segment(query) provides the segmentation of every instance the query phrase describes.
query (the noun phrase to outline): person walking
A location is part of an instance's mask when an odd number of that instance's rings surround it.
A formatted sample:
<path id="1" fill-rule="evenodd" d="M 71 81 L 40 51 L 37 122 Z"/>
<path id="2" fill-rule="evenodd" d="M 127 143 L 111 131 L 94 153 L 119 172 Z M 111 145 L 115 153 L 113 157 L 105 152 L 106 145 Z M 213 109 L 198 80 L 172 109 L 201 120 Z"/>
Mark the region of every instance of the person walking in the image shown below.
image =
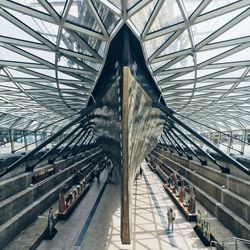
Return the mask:
<path id="1" fill-rule="evenodd" d="M 140 167 L 139 172 L 140 180 L 142 178 L 143 174 L 143 170 L 141 166 Z"/>
<path id="2" fill-rule="evenodd" d="M 100 181 L 100 169 L 98 168 L 95 173 L 96 178 L 99 183 Z"/>
<path id="3" fill-rule="evenodd" d="M 4 136 L 3 141 L 4 146 L 6 146 L 7 142 L 7 140 Z"/>
<path id="4" fill-rule="evenodd" d="M 108 178 L 107 183 L 111 183 L 112 181 L 112 170 L 111 167 L 108 171 Z"/>
<path id="5" fill-rule="evenodd" d="M 166 230 L 170 231 L 170 226 L 171 228 L 172 233 L 173 231 L 173 226 L 176 215 L 174 212 L 172 207 L 170 207 L 167 213 L 168 223 L 168 229 Z"/>

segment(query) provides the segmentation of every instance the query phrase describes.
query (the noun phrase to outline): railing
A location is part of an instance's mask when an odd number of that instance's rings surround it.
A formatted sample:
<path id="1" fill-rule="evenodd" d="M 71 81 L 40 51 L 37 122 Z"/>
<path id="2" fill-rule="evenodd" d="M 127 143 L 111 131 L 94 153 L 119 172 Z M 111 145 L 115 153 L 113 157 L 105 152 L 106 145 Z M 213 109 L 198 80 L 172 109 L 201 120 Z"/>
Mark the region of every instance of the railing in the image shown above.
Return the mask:
<path id="1" fill-rule="evenodd" d="M 210 245 L 211 249 L 212 250 L 213 248 L 214 245 L 215 247 L 219 245 L 219 242 L 215 241 L 211 240 L 213 241 L 210 241 Z"/>
<path id="2" fill-rule="evenodd" d="M 240 238 L 234 237 L 230 237 L 232 238 L 228 238 L 220 242 L 215 241 L 211 241 L 210 245 L 212 250 L 212 248 L 214 245 L 217 249 L 217 246 L 221 246 L 219 247 L 224 250 L 230 249 L 231 250 L 235 249 L 236 250 L 240 250 L 242 245 L 243 244 L 244 244 L 248 247 L 250 247 L 250 240 L 248 240 Z"/>

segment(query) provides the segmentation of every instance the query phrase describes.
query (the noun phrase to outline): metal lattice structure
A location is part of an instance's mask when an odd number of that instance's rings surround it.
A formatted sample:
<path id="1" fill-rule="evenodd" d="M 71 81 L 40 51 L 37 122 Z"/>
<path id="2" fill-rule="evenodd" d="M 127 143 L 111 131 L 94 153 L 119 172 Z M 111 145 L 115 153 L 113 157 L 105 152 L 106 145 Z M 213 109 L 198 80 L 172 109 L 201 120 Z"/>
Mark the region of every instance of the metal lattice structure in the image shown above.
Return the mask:
<path id="1" fill-rule="evenodd" d="M 241 129 L 246 129 L 250 127 L 250 5 L 250 0 L 237 1 L 233 0 L 173 0 L 169 1 L 161 0 L 109 0 L 24 0 L 14 1 L 0 0 L 0 126 L 24 129 L 36 129 L 43 125 L 78 112 L 86 106 L 105 61 L 110 42 L 125 22 L 140 40 L 143 48 L 148 67 L 159 87 L 168 106 L 178 113 L 220 130 Z M 204 132 L 199 125 L 186 120 L 193 127 Z"/>

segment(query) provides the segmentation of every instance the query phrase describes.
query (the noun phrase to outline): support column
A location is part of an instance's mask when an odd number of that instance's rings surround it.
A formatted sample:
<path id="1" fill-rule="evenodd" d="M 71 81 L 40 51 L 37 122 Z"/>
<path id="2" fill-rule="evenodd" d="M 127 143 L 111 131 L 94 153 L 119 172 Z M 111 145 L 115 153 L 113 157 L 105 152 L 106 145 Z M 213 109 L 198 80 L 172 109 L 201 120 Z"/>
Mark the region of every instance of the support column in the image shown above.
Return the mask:
<path id="1" fill-rule="evenodd" d="M 244 130 L 243 131 L 242 141 L 243 141 L 241 145 L 241 151 L 243 154 L 244 155 L 245 146 L 247 137 L 247 132 L 248 131 Z"/>
<path id="2" fill-rule="evenodd" d="M 41 134 L 41 138 L 42 144 L 45 140 L 45 132 L 42 132 Z"/>
<path id="3" fill-rule="evenodd" d="M 123 67 L 122 94 L 122 151 L 121 164 L 122 168 L 121 169 L 122 175 L 121 206 L 121 240 L 123 244 L 130 244 L 131 236 L 131 229 L 130 206 L 131 202 L 130 197 L 130 187 L 129 183 L 130 179 L 128 168 L 129 170 L 129 134 L 128 130 L 129 126 L 129 95 L 128 97 L 129 89 L 129 71 L 128 67 Z"/>
<path id="4" fill-rule="evenodd" d="M 219 133 L 218 142 L 218 148 L 220 148 L 221 144 L 222 135 L 223 134 Z"/>
<path id="5" fill-rule="evenodd" d="M 38 146 L 37 137 L 37 133 L 38 132 L 34 131 L 35 142 L 36 148 Z"/>
<path id="6" fill-rule="evenodd" d="M 230 135 L 228 142 L 228 146 L 229 146 L 227 149 L 227 153 L 230 154 L 230 148 L 232 145 L 232 139 L 233 141 L 232 137 L 232 133 L 233 135 L 232 130 L 231 132 L 230 130 L 228 134 Z"/>
<path id="7" fill-rule="evenodd" d="M 14 144 L 13 129 L 9 129 L 9 134 L 11 149 L 11 153 L 14 153 L 15 149 Z"/>
<path id="8" fill-rule="evenodd" d="M 23 132 L 24 137 L 23 135 L 24 139 L 25 149 L 25 151 L 28 151 L 28 147 L 27 136 L 26 137 L 27 132 L 25 129 Z"/>

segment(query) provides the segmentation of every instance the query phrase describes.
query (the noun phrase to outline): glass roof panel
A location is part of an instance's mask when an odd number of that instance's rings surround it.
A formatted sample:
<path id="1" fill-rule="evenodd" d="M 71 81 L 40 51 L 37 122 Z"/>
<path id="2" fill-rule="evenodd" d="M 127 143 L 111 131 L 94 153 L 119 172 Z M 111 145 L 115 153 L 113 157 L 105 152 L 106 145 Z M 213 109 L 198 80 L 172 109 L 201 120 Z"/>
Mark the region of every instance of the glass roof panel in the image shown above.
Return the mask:
<path id="1" fill-rule="evenodd" d="M 144 29 L 147 22 L 157 2 L 157 0 L 153 0 L 150 4 L 146 5 L 147 6 L 143 8 L 134 15 L 131 18 L 131 20 L 136 27 L 140 34 L 143 30 Z M 157 47 L 159 46 L 155 46 L 155 48 Z"/>
<path id="2" fill-rule="evenodd" d="M 215 87 L 212 88 L 216 89 L 225 90 L 229 90 L 233 85 L 234 84 L 226 84 L 226 85 Z"/>
<path id="3" fill-rule="evenodd" d="M 197 59 L 197 63 L 199 64 L 210 59 L 215 57 L 227 51 L 232 51 L 230 50 L 234 48 L 235 47 L 221 47 L 223 48 L 214 49 L 203 51 L 198 51 L 196 54 Z M 215 60 L 216 64 L 217 63 L 219 62 Z M 219 61 L 219 58 L 218 59 Z"/>
<path id="4" fill-rule="evenodd" d="M 230 4 L 239 1 L 237 0 L 220 0 L 216 1 L 211 1 L 207 7 L 206 7 L 202 13 L 202 14 L 215 10 Z"/>
<path id="5" fill-rule="evenodd" d="M 128 3 L 128 9 L 129 9 L 139 2 L 141 1 L 139 0 L 132 0 L 128 1 L 127 5 Z"/>
<path id="6" fill-rule="evenodd" d="M 49 63 L 50 63 L 54 64 L 55 58 L 55 53 L 54 51 L 50 51 L 40 50 L 33 48 L 23 48 L 24 51 L 26 51 L 31 54 L 48 62 Z"/>
<path id="7" fill-rule="evenodd" d="M 180 69 L 184 67 L 190 67 L 194 66 L 193 56 L 192 58 L 192 56 L 188 56 L 186 57 L 170 67 L 170 69 L 173 69 L 180 68 Z"/>
<path id="8" fill-rule="evenodd" d="M 62 15 L 65 5 L 67 2 L 68 1 L 63 0 L 65 1 L 59 0 L 47 0 L 59 15 Z"/>
<path id="9" fill-rule="evenodd" d="M 183 2 L 185 7 L 186 13 L 187 11 L 188 16 L 192 16 L 191 15 L 200 4 L 203 1 L 201 0 L 191 0 L 193 1 L 187 0 L 183 0 Z"/>
<path id="10" fill-rule="evenodd" d="M 67 20 L 76 24 L 80 26 L 86 27 L 98 32 L 101 33 L 101 29 L 96 20 L 90 9 L 88 7 L 85 1 L 74 0 L 71 7 L 69 12 L 67 16 Z"/>
<path id="11" fill-rule="evenodd" d="M 0 51 L 1 59 L 6 58 L 4 59 L 8 59 L 8 61 L 26 62 L 33 63 L 37 63 L 37 62 L 33 60 L 12 51 L 10 47 L 10 49 L 3 48 L 5 47 L 0 46 Z M 2 63 L 3 65 L 5 64 L 3 63 Z"/>
<path id="12" fill-rule="evenodd" d="M 94 7 L 95 5 L 96 10 L 101 18 L 105 26 L 109 33 L 111 33 L 114 28 L 118 22 L 119 22 L 120 18 L 109 10 L 106 6 L 96 1 L 93 1 Z"/>
<path id="13" fill-rule="evenodd" d="M 89 51 L 83 43 L 82 45 L 81 42 L 84 43 L 84 42 L 81 37 L 77 36 L 78 35 L 72 32 L 71 33 L 65 29 L 63 29 L 61 36 L 60 43 L 60 47 L 67 49 L 71 51 L 79 52 L 79 53 L 87 55 L 92 55 Z"/>
<path id="14" fill-rule="evenodd" d="M 83 40 L 83 41 L 87 42 L 87 44 L 97 52 L 98 52 L 99 55 L 103 57 L 104 55 L 104 51 L 106 44 L 105 42 L 98 39 L 94 37 L 90 37 L 82 33 L 78 33 L 77 31 L 78 36 L 80 36 Z"/>
<path id="15" fill-rule="evenodd" d="M 58 30 L 58 26 L 52 23 L 44 21 L 34 17 L 21 13 L 20 12 L 8 9 L 7 10 L 8 12 L 24 23 L 30 28 L 42 35 L 47 39 L 53 43 L 56 43 L 56 39 Z"/>
<path id="16" fill-rule="evenodd" d="M 245 70 L 246 69 L 238 69 L 240 70 L 236 70 L 232 72 L 223 74 L 223 75 L 216 76 L 216 78 L 225 78 L 229 77 L 227 78 L 234 77 L 241 77 Z"/>
<path id="17" fill-rule="evenodd" d="M 176 2 L 176 0 L 171 0 L 173 1 L 164 1 L 163 5 L 158 14 L 156 18 L 149 31 L 150 33 L 168 26 L 184 21 L 180 11 Z"/>
<path id="18" fill-rule="evenodd" d="M 248 61 L 249 59 L 250 52 L 250 48 L 247 48 L 245 49 L 233 54 L 218 61 L 218 63 L 228 62 L 243 61 Z"/>
<path id="19" fill-rule="evenodd" d="M 29 74 L 24 73 L 11 68 L 8 68 L 9 73 L 10 72 L 13 77 L 27 78 L 31 78 L 31 75 Z M 39 78 L 35 76 L 34 76 L 34 78 Z"/>
<path id="20" fill-rule="evenodd" d="M 121 7 L 122 5 L 122 2 L 121 4 L 122 0 L 111 0 L 109 1 L 117 7 L 121 9 L 123 8 Z M 97 1 L 99 0 L 94 0 Z"/>
<path id="21" fill-rule="evenodd" d="M 0 15 L 0 21 L 1 25 L 0 34 L 1 36 L 5 36 L 13 38 L 18 38 L 24 40 L 30 41 L 33 42 L 40 43 L 39 41 L 32 36 L 28 34 L 28 33 L 24 31 L 20 28 L 19 28 L 15 25 L 10 22 Z"/>
<path id="22" fill-rule="evenodd" d="M 38 73 L 45 74 L 46 76 L 53 77 L 54 79 L 55 75 L 55 70 L 53 69 L 46 69 L 32 68 L 28 68 L 26 69 L 31 70 Z"/>
<path id="23" fill-rule="evenodd" d="M 201 22 L 197 24 L 192 25 L 192 30 L 194 34 L 194 41 L 196 45 L 204 39 L 210 35 L 214 32 L 219 29 L 228 22 L 230 21 L 244 10 L 247 8 L 241 8 L 243 9 L 236 10 L 226 14 Z"/>
<path id="24" fill-rule="evenodd" d="M 154 63 L 155 64 L 151 64 L 151 66 L 153 70 L 154 71 L 160 67 L 164 65 L 168 62 L 170 62 L 170 60 L 166 60 L 166 61 Z"/>
<path id="25" fill-rule="evenodd" d="M 189 72 L 191 73 L 188 73 L 179 77 L 176 77 L 175 80 L 191 79 L 194 79 L 194 72 Z"/>
<path id="26" fill-rule="evenodd" d="M 174 52 L 183 50 L 189 48 L 191 48 L 190 39 L 189 41 L 188 31 L 186 30 L 174 41 L 159 55 L 163 56 L 162 55 L 170 54 Z"/>
<path id="27" fill-rule="evenodd" d="M 197 77 L 200 77 L 212 74 L 216 72 L 218 72 L 224 69 L 220 68 L 218 69 L 199 69 L 197 72 Z"/>
<path id="28" fill-rule="evenodd" d="M 0 2 L 1 11 L 0 16 L 0 69 L 0 111 L 13 114 L 2 120 L 6 127 L 14 123 L 18 115 L 25 118 L 19 124 L 21 129 L 29 123 L 31 119 L 36 120 L 38 124 L 32 123 L 31 127 L 37 126 L 42 122 L 48 122 L 52 117 L 57 119 L 77 111 L 86 106 L 86 102 L 89 98 L 92 89 L 103 65 L 111 38 L 111 32 L 119 30 L 122 19 L 141 38 L 141 43 L 145 50 L 146 61 L 154 77 L 166 98 L 167 104 L 175 110 L 196 119 L 210 119 L 212 124 L 232 119 L 229 123 L 234 124 L 235 117 L 244 116 L 250 105 L 242 105 L 249 101 L 248 89 L 250 80 L 249 65 L 250 43 L 249 15 L 245 14 L 250 5 L 245 1 L 213 0 L 203 9 L 205 2 L 201 0 L 141 1 L 137 0 L 127 1 L 127 9 L 125 14 L 121 0 L 97 0 L 85 1 L 75 0 L 71 1 L 49 0 L 53 9 L 46 9 L 42 7 L 40 0 L 13 0 L 10 5 L 5 1 Z M 59 28 L 59 21 L 58 16 L 54 15 L 53 8 L 61 17 L 65 13 L 66 22 Z M 185 23 L 182 13 L 191 18 Z M 18 8 L 18 4 L 22 4 L 28 7 Z M 244 16 L 238 16 L 245 10 Z M 43 114 L 42 119 L 36 114 Z M 138 9 L 137 13 L 133 11 Z"/>
<path id="29" fill-rule="evenodd" d="M 241 81 L 243 82 L 239 83 L 238 88 L 245 87 L 250 87 L 250 81 Z"/>
<path id="30" fill-rule="evenodd" d="M 45 8 L 40 4 L 38 0 L 19 0 L 18 3 L 29 7 L 29 8 L 37 10 L 48 14 Z"/>
<path id="31" fill-rule="evenodd" d="M 237 24 L 227 31 L 214 40 L 213 42 L 219 42 L 227 40 L 241 38 L 241 37 L 250 36 L 250 28 L 249 30 L 250 17 L 247 17 L 242 21 Z"/>
<path id="32" fill-rule="evenodd" d="M 77 74 L 72 75 L 74 76 L 70 75 L 69 75 L 60 71 L 58 71 L 58 78 L 70 80 L 78 80 Z"/>
<path id="33" fill-rule="evenodd" d="M 150 57 L 159 47 L 173 35 L 173 33 L 170 33 L 164 36 L 157 37 L 157 38 L 146 41 L 145 41 L 144 45 L 146 49 L 148 57 Z"/>

